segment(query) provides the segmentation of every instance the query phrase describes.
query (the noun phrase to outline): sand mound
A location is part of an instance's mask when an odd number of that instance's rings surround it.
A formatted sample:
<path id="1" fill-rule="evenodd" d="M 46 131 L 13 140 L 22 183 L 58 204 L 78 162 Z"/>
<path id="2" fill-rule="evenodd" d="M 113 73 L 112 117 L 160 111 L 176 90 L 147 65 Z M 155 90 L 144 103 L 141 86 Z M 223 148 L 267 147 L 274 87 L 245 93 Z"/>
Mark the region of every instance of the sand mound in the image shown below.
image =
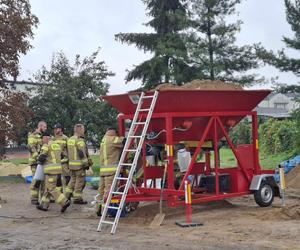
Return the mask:
<path id="1" fill-rule="evenodd" d="M 286 182 L 287 188 L 298 189 L 300 190 L 300 164 L 299 164 L 289 172 L 286 177 Z"/>
<path id="2" fill-rule="evenodd" d="M 155 89 L 156 90 L 162 91 L 167 90 L 186 90 L 190 89 L 199 90 L 243 90 L 243 89 L 240 85 L 233 83 L 228 83 L 218 80 L 213 81 L 209 80 L 192 80 L 194 81 L 185 84 L 181 86 L 177 86 L 170 83 L 166 83 L 158 85 Z"/>
<path id="3" fill-rule="evenodd" d="M 21 171 L 23 167 L 21 166 L 17 166 L 14 164 L 7 162 L 2 162 L 4 163 L 0 163 L 0 176 L 16 176 L 21 174 Z"/>
<path id="4" fill-rule="evenodd" d="M 137 224 L 141 225 L 150 224 L 155 216 L 159 213 L 159 202 L 153 202 L 149 203 L 140 203 L 137 209 L 126 216 L 123 220 L 128 224 Z M 220 201 L 210 202 L 207 203 L 194 205 L 192 207 L 192 213 L 195 214 L 203 212 L 208 210 L 224 208 L 233 207 L 231 203 L 225 200 Z M 180 217 L 185 216 L 185 206 L 173 207 L 168 207 L 164 201 L 163 206 L 163 213 L 165 214 L 165 218 L 176 218 Z"/>
<path id="5" fill-rule="evenodd" d="M 286 216 L 291 219 L 295 219 L 296 220 L 300 219 L 300 205 L 297 204 L 292 206 L 282 208 L 282 213 Z"/>

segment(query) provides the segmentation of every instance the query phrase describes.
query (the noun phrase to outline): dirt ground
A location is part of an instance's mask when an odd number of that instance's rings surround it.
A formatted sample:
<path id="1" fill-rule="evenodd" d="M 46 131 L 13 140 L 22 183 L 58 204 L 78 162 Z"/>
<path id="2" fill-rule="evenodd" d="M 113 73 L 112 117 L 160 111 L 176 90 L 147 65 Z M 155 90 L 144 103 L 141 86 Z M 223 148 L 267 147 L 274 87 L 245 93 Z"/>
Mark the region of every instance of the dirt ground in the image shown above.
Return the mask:
<path id="1" fill-rule="evenodd" d="M 91 206 L 73 205 L 61 216 L 58 205 L 52 204 L 48 212 L 39 211 L 29 204 L 28 184 L 16 183 L 0 180 L 0 249 L 123 249 L 238 249 L 300 249 L 300 194 L 291 191 L 287 193 L 287 206 L 282 209 L 278 197 L 274 201 L 273 206 L 268 208 L 261 208 L 256 205 L 252 197 L 243 197 L 207 204 L 193 206 L 193 220 L 205 224 L 201 227 L 193 228 L 181 228 L 175 225 L 175 221 L 184 220 L 184 210 L 176 208 L 166 210 L 166 217 L 162 226 L 154 230 L 148 227 L 152 219 L 158 211 L 158 203 L 142 204 L 136 211 L 121 219 L 115 236 L 110 234 L 107 227 L 101 232 L 96 232 L 99 219 L 95 215 Z M 91 201 L 96 191 L 86 187 L 85 194 L 86 199 Z"/>

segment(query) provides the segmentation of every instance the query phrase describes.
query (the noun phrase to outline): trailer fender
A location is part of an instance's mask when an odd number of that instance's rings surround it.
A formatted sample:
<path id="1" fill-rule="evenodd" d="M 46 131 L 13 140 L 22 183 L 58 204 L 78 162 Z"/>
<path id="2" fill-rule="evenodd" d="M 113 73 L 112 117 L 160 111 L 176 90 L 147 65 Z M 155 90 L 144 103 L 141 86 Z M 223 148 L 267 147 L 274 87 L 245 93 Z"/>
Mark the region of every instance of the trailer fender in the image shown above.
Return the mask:
<path id="1" fill-rule="evenodd" d="M 268 183 L 273 187 L 274 187 L 275 191 L 275 196 L 278 196 L 279 194 L 279 188 L 274 178 L 274 175 L 272 174 L 263 174 L 261 175 L 257 175 L 253 176 L 249 190 L 250 189 L 252 191 L 259 190 L 260 186 L 262 181 L 266 181 Z"/>

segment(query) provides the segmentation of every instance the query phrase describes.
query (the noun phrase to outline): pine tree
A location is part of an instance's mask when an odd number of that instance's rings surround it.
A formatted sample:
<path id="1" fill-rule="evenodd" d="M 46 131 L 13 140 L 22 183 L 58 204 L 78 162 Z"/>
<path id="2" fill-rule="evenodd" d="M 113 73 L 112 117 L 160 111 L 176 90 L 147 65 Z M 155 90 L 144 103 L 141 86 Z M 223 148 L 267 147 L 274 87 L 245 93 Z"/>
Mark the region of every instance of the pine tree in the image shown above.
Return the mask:
<path id="1" fill-rule="evenodd" d="M 259 60 L 257 57 L 253 46 L 248 45 L 240 46 L 235 45 L 236 39 L 236 35 L 240 30 L 241 20 L 234 23 L 227 23 L 226 19 L 236 13 L 236 6 L 242 0 L 191 0 L 191 7 L 193 32 L 191 32 L 191 39 L 189 45 L 190 60 L 194 68 L 194 78 L 201 78 L 213 80 L 234 81 L 243 84 L 247 84 L 252 83 L 255 79 L 256 75 L 247 74 L 248 70 L 259 67 Z"/>
<path id="2" fill-rule="evenodd" d="M 258 52 L 260 56 L 266 63 L 274 66 L 281 71 L 286 72 L 293 72 L 296 76 L 300 76 L 300 59 L 288 57 L 285 52 L 284 49 L 280 51 L 276 54 L 272 51 L 268 51 L 262 48 L 258 48 Z M 295 0 L 294 3 L 290 0 L 285 0 L 286 14 L 287 21 L 290 25 L 292 30 L 295 34 L 293 38 L 283 37 L 284 42 L 288 48 L 300 51 L 300 0 Z"/>
<path id="3" fill-rule="evenodd" d="M 155 33 L 120 33 L 115 36 L 118 41 L 129 44 L 133 44 L 139 49 L 153 53 L 152 54 L 152 58 L 138 65 L 133 69 L 129 71 L 126 77 L 126 81 L 128 82 L 135 79 L 142 79 L 144 87 L 148 89 L 153 87 L 162 82 L 173 82 L 179 85 L 189 76 L 189 68 L 185 62 L 187 55 L 187 51 L 185 43 L 185 37 L 182 31 L 184 31 L 188 26 L 188 21 L 186 8 L 186 4 L 181 0 L 141 0 L 147 5 L 148 15 L 152 18 L 146 25 L 154 29 Z"/>

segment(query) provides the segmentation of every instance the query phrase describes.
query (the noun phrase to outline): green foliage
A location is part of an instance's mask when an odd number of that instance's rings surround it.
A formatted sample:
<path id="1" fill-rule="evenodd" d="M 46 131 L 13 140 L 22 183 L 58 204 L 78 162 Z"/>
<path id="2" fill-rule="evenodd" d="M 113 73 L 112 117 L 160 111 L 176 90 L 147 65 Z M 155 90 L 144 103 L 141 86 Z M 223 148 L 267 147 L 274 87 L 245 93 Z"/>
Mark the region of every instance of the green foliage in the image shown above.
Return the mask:
<path id="1" fill-rule="evenodd" d="M 0 86 L 6 78 L 10 76 L 16 77 L 19 73 L 19 59 L 21 54 L 26 54 L 29 49 L 32 48 L 30 41 L 33 37 L 33 28 L 38 26 L 38 19 L 35 15 L 31 13 L 31 8 L 29 0 L 0 0 Z"/>
<path id="2" fill-rule="evenodd" d="M 276 54 L 272 51 L 268 51 L 258 46 L 257 51 L 259 57 L 263 59 L 265 63 L 272 65 L 284 72 L 293 72 L 296 76 L 300 76 L 300 59 L 294 58 L 289 58 L 286 54 L 284 50 L 278 51 Z M 293 38 L 283 37 L 283 41 L 284 41 L 287 47 L 296 50 L 300 50 L 300 0 L 290 1 L 292 0 L 285 0 L 287 22 L 290 24 L 292 30 L 295 34 Z"/>
<path id="3" fill-rule="evenodd" d="M 179 85 L 183 83 L 190 75 L 189 68 L 186 63 L 187 51 L 185 43 L 185 35 L 181 32 L 188 27 L 188 21 L 186 9 L 186 6 L 182 0 L 143 0 L 147 7 L 148 15 L 153 18 L 145 25 L 152 27 L 156 33 L 120 33 L 115 36 L 118 41 L 129 44 L 134 44 L 139 49 L 153 53 L 152 58 L 138 65 L 133 69 L 129 71 L 126 77 L 126 82 L 136 79 L 142 79 L 143 84 L 146 89 L 150 89 L 163 82 L 173 82 Z"/>
<path id="4" fill-rule="evenodd" d="M 295 121 L 296 127 L 295 144 L 295 150 L 296 154 L 300 154 L 300 108 L 296 110 L 293 113 L 293 117 Z"/>
<path id="5" fill-rule="evenodd" d="M 270 119 L 260 126 L 260 140 L 263 151 L 268 154 L 276 154 L 284 152 L 295 152 L 295 144 L 297 135 L 296 120 L 280 120 Z"/>
<path id="6" fill-rule="evenodd" d="M 252 125 L 245 121 L 242 121 L 235 127 L 230 131 L 230 137 L 235 145 L 244 144 L 251 144 L 252 142 Z"/>
<path id="7" fill-rule="evenodd" d="M 239 46 L 235 45 L 236 39 L 236 35 L 240 30 L 241 20 L 234 23 L 228 23 L 226 19 L 236 13 L 235 7 L 242 0 L 191 0 L 192 26 L 192 31 L 188 45 L 191 62 L 193 66 L 193 78 L 229 81 L 237 82 L 244 85 L 251 83 L 256 79 L 256 75 L 250 74 L 246 74 L 248 70 L 259 67 L 259 60 L 255 52 L 254 47 L 249 45 Z"/>
<path id="8" fill-rule="evenodd" d="M 291 85 L 283 84 L 276 84 L 274 90 L 278 93 L 284 93 L 282 94 L 291 93 L 299 93 L 300 95 L 300 85 L 298 84 Z"/>
<path id="9" fill-rule="evenodd" d="M 6 80 L 11 77 L 16 78 L 19 73 L 19 61 L 20 55 L 26 54 L 31 47 L 30 41 L 33 37 L 33 29 L 38 25 L 38 19 L 35 15 L 31 13 L 31 8 L 29 0 L 0 0 L 0 159 L 2 158 L 5 152 L 5 148 L 9 142 L 17 140 L 23 132 L 23 128 L 31 117 L 31 113 L 26 104 L 28 97 L 24 94 L 11 91 L 6 85 Z"/>
<path id="10" fill-rule="evenodd" d="M 76 123 L 83 123 L 86 128 L 86 137 L 95 146 L 99 144 L 99 140 L 103 135 L 107 127 L 116 122 L 117 113 L 107 103 L 100 99 L 100 96 L 107 94 L 109 86 L 105 81 L 108 77 L 114 75 L 106 68 L 104 61 L 97 61 L 99 50 L 90 56 L 83 59 L 77 54 L 74 65 L 71 66 L 65 55 L 61 52 L 56 54 L 53 58 L 50 69 L 43 68 L 37 73 L 35 77 L 38 82 L 46 84 L 38 88 L 38 95 L 30 99 L 29 105 L 35 113 L 35 119 L 31 125 L 33 130 L 39 120 L 45 120 L 51 129 L 55 123 L 59 122 L 63 124 L 65 128 L 65 133 L 69 136 L 73 134 L 73 128 Z"/>

